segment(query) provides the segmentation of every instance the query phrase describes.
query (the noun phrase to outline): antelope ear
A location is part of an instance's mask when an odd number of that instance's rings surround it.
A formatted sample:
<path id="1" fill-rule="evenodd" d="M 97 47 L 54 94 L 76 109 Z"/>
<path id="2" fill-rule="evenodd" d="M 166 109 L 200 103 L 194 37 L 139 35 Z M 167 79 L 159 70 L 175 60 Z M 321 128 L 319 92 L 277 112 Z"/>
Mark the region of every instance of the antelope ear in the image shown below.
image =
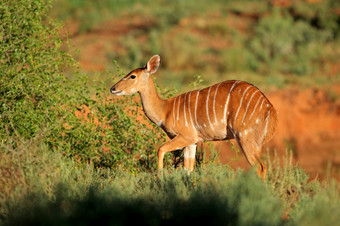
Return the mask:
<path id="1" fill-rule="evenodd" d="M 151 57 L 146 66 L 145 69 L 147 73 L 151 74 L 155 73 L 160 65 L 160 56 L 158 55 L 153 55 L 155 56 Z"/>

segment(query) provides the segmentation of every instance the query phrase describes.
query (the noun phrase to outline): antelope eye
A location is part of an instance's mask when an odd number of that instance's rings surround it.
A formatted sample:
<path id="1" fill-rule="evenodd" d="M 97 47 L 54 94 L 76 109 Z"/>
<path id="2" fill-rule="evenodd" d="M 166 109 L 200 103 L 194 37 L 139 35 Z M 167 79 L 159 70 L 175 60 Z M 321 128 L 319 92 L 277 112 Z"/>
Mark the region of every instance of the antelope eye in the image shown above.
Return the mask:
<path id="1" fill-rule="evenodd" d="M 131 79 L 135 79 L 137 77 L 135 75 L 131 75 L 130 77 Z"/>

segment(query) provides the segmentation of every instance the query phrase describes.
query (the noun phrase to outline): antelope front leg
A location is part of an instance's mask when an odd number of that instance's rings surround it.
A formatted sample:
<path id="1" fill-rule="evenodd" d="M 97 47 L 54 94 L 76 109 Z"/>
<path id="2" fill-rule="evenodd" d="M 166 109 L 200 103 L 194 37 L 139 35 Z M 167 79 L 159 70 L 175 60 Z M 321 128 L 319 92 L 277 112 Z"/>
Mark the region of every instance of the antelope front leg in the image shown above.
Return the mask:
<path id="1" fill-rule="evenodd" d="M 191 145 L 190 145 L 186 147 L 185 146 L 184 153 L 184 167 L 189 173 L 193 171 L 195 162 L 195 157 L 196 149 L 197 145 L 195 144 Z"/>
<path id="2" fill-rule="evenodd" d="M 179 149 L 182 149 L 183 147 L 190 146 L 193 142 L 179 135 L 177 136 L 168 142 L 162 145 L 158 150 L 158 168 L 159 170 L 163 169 L 163 163 L 164 155 L 169 152 L 172 151 Z"/>

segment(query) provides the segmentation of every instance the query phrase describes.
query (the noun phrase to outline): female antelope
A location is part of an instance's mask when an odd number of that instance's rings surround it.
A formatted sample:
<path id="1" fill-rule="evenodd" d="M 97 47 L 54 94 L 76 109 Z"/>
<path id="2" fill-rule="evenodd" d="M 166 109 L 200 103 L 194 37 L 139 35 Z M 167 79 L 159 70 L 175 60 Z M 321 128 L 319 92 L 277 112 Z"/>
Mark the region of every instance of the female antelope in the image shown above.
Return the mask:
<path id="1" fill-rule="evenodd" d="M 230 81 L 225 81 L 203 89 L 191 91 L 166 100 L 160 98 L 155 88 L 154 82 L 150 75 L 156 72 L 160 64 L 160 57 L 156 54 L 147 63 L 145 67 L 136 69 L 132 71 L 114 85 L 110 90 L 113 95 L 131 95 L 137 92 L 140 94 L 143 108 L 146 115 L 151 121 L 161 127 L 166 133 L 170 139 L 158 149 L 158 169 L 163 169 L 163 159 L 165 154 L 171 151 L 184 148 L 184 168 L 191 172 L 193 169 L 195 161 L 196 145 L 198 141 L 217 140 L 227 140 L 235 138 L 239 146 L 248 161 L 252 165 L 259 164 L 258 174 L 264 178 L 266 174 L 266 169 L 260 158 L 262 145 L 271 139 L 275 131 L 277 123 L 277 116 L 274 107 L 261 91 L 251 84 L 241 81 L 234 80 Z"/>

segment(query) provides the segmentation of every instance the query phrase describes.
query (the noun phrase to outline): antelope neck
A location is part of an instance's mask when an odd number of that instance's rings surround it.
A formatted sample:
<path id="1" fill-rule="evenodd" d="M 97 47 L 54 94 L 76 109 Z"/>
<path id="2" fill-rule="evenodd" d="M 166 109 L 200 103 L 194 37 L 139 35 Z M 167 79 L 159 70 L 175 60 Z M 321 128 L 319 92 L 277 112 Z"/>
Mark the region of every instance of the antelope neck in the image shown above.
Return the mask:
<path id="1" fill-rule="evenodd" d="M 146 85 L 143 90 L 139 91 L 141 98 L 143 109 L 147 117 L 153 122 L 157 124 L 161 123 L 164 119 L 165 118 L 164 114 L 167 104 L 167 100 L 162 99 L 157 92 L 152 78 L 151 75 L 150 75 L 147 81 Z"/>

